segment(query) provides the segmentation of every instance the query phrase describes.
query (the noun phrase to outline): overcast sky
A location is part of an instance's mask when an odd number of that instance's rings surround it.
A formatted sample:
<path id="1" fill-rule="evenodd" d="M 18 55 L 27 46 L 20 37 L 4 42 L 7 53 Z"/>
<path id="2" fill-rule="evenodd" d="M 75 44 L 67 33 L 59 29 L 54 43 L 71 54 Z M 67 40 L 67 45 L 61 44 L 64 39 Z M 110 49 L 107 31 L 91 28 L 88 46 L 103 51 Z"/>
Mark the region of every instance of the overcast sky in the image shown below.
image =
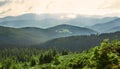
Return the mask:
<path id="1" fill-rule="evenodd" d="M 34 13 L 38 14 L 49 13 L 70 13 L 75 14 L 90 15 L 107 15 L 120 16 L 120 0 L 0 0 L 0 17 L 10 16 L 14 16 L 19 15 L 26 13 Z"/>

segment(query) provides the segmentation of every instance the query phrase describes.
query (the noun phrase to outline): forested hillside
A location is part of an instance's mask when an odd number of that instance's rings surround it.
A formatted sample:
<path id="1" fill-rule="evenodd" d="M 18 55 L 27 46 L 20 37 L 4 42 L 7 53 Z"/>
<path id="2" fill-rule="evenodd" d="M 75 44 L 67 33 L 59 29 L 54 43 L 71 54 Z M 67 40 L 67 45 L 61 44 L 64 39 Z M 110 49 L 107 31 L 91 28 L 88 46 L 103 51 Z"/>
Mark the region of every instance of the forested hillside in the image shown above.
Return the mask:
<path id="1" fill-rule="evenodd" d="M 71 50 L 72 51 L 77 51 L 75 50 L 80 51 L 82 51 L 93 47 L 99 45 L 102 41 L 104 39 L 109 38 L 111 40 L 116 39 L 114 38 L 120 39 L 120 32 L 117 32 L 113 33 L 106 33 L 102 34 L 90 35 L 76 36 L 67 37 L 59 38 L 51 40 L 48 41 L 42 44 L 32 46 L 32 47 L 43 48 L 49 49 L 50 48 L 54 48 L 54 47 L 58 49 L 58 50 L 67 49 Z"/>
<path id="2" fill-rule="evenodd" d="M 120 67 L 120 41 L 118 40 L 109 41 L 109 39 L 105 39 L 100 45 L 101 46 L 97 46 L 88 50 L 86 50 L 82 52 L 76 51 L 77 52 L 72 52 L 68 50 L 65 50 L 59 51 L 56 49 L 42 50 L 34 48 L 4 48 L 0 50 L 0 69 L 119 69 Z"/>
<path id="3" fill-rule="evenodd" d="M 0 47 L 21 47 L 34 45 L 42 43 L 52 39 L 63 37 L 77 35 L 87 35 L 94 34 L 98 33 L 90 29 L 86 28 L 76 27 L 78 26 L 65 25 L 65 27 L 64 26 L 60 28 L 63 30 L 58 30 L 63 32 L 65 33 L 61 33 L 54 31 L 56 30 L 46 29 L 38 28 L 34 27 L 30 27 L 18 28 L 6 27 L 0 26 Z M 70 28 L 71 29 L 67 29 L 66 27 Z M 75 31 L 77 32 L 72 32 Z M 56 26 L 55 28 L 57 28 Z M 69 33 L 70 32 L 72 33 Z"/>

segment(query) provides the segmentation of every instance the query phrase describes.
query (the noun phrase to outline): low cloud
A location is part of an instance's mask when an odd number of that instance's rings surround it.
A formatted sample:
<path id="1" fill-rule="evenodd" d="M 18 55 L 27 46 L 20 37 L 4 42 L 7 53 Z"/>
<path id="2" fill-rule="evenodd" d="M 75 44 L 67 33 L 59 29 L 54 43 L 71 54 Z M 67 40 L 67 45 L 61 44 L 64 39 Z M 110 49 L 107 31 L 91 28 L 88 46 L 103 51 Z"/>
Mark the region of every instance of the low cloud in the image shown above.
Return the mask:
<path id="1" fill-rule="evenodd" d="M 7 9 L 7 10 L 1 12 L 0 15 L 7 13 L 10 11 L 11 11 L 11 9 Z"/>
<path id="2" fill-rule="evenodd" d="M 51 13 L 53 14 L 58 13 L 56 14 L 61 13 L 72 13 L 76 14 L 89 15 L 99 15 L 114 14 L 119 13 L 120 15 L 120 0 L 0 0 L 0 13 L 3 14 L 5 14 L 0 16 L 0 17 L 11 16 L 15 16 L 26 13 L 33 13 L 40 14 L 47 13 L 51 14 Z M 7 11 L 10 7 L 12 9 L 9 12 Z M 111 10 L 108 10 L 109 9 Z"/>
<path id="3" fill-rule="evenodd" d="M 11 1 L 8 0 L 3 0 L 1 1 L 0 2 L 0 6 L 3 6 Z"/>
<path id="4" fill-rule="evenodd" d="M 111 9 L 116 10 L 120 10 L 120 0 L 106 0 L 102 3 L 104 4 L 100 4 L 102 5 L 98 8 L 101 9 Z"/>

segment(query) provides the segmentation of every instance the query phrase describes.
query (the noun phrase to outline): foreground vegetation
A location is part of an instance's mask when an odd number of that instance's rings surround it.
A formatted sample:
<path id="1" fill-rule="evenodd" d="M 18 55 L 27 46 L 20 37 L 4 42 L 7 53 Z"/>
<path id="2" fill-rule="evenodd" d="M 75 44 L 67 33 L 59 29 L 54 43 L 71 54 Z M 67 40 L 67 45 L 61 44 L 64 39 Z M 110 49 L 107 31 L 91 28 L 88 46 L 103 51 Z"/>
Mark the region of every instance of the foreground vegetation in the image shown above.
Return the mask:
<path id="1" fill-rule="evenodd" d="M 82 52 L 76 51 L 77 52 L 72 52 L 68 50 L 64 50 L 60 51 L 56 50 L 55 48 L 47 50 L 42 50 L 34 48 L 4 48 L 0 50 L 0 69 L 120 69 L 120 41 L 118 40 L 114 40 L 111 42 L 110 43 L 109 39 L 105 39 L 101 44 L 100 46 L 97 46 L 88 50 Z"/>

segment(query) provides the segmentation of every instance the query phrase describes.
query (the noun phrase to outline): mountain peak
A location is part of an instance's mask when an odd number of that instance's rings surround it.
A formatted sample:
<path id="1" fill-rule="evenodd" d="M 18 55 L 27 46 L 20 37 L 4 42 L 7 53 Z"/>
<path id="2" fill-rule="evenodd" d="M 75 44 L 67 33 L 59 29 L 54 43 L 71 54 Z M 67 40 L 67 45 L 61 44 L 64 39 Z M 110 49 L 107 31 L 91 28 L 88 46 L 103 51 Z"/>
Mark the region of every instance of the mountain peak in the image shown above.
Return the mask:
<path id="1" fill-rule="evenodd" d="M 62 25 L 53 26 L 55 27 L 46 28 L 52 30 L 58 33 L 62 33 L 66 34 L 70 35 L 68 34 L 79 35 L 84 35 L 93 34 L 97 33 L 93 30 L 86 28 L 76 26 L 65 24 L 60 24 Z"/>
<path id="2" fill-rule="evenodd" d="M 43 28 L 33 27 L 24 27 L 22 28 L 20 29 L 41 29 Z"/>

